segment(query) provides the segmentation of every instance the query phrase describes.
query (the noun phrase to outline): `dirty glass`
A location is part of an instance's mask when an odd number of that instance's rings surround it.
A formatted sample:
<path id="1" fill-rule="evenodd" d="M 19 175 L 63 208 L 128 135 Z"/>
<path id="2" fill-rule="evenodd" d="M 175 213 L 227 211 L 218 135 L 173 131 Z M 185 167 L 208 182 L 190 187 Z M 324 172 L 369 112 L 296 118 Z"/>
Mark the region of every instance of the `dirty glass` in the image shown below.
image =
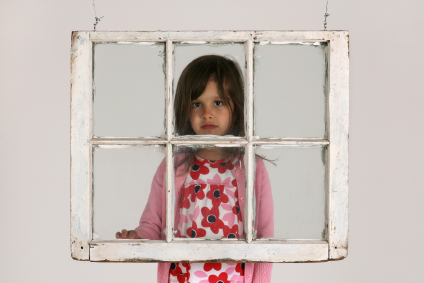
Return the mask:
<path id="1" fill-rule="evenodd" d="M 181 165 L 175 169 L 175 185 L 176 189 L 173 205 L 177 215 L 177 221 L 174 225 L 174 239 L 182 238 L 219 239 L 235 239 L 246 238 L 242 221 L 242 211 L 244 211 L 245 197 L 243 186 L 244 180 L 243 173 L 245 169 L 240 167 L 244 151 L 243 147 L 222 147 L 210 145 L 203 146 L 197 145 L 190 146 L 174 146 L 174 161 L 176 165 Z"/>
<path id="2" fill-rule="evenodd" d="M 326 149 L 317 147 L 311 148 L 290 148 L 278 146 L 256 146 L 255 153 L 269 160 L 263 160 L 266 169 L 269 176 L 274 212 L 274 238 L 281 239 L 322 239 L 326 237 L 325 222 L 326 222 L 325 209 L 326 196 L 325 187 L 325 175 Z M 269 209 L 270 201 L 267 188 L 263 187 L 259 197 L 255 195 L 257 203 L 260 196 L 259 205 L 261 205 L 260 210 L 256 213 L 258 225 L 262 225 L 268 220 L 257 214 L 264 210 Z M 258 239 L 270 236 L 265 234 L 259 229 L 253 233 Z M 265 225 L 271 225 L 271 222 Z"/>
<path id="3" fill-rule="evenodd" d="M 99 137 L 155 137 L 164 136 L 165 98 L 165 45 L 161 43 L 149 43 L 103 44 L 94 44 L 93 72 L 94 76 L 93 102 L 94 106 L 94 136 Z"/>
<path id="4" fill-rule="evenodd" d="M 129 146 L 125 147 L 115 146 L 95 146 L 93 154 L 93 240 L 106 240 L 115 239 L 115 233 L 123 229 L 132 230 L 138 227 L 140 218 L 146 206 L 151 189 L 152 181 L 158 167 L 165 157 L 165 151 L 163 146 Z"/>
<path id="5" fill-rule="evenodd" d="M 245 70 L 246 64 L 244 44 L 242 43 L 227 42 L 217 43 L 209 43 L 205 42 L 197 43 L 184 42 L 182 43 L 175 43 L 174 48 L 174 69 L 173 90 L 175 95 L 181 74 L 190 62 L 199 57 L 206 55 L 218 55 L 226 57 L 236 62 L 242 74 L 244 81 L 246 72 Z"/>
<path id="6" fill-rule="evenodd" d="M 264 138 L 325 138 L 325 133 L 327 66 L 327 44 L 318 42 L 305 44 L 290 44 L 256 43 L 254 47 L 254 118 L 255 124 L 254 129 L 255 135 Z"/>

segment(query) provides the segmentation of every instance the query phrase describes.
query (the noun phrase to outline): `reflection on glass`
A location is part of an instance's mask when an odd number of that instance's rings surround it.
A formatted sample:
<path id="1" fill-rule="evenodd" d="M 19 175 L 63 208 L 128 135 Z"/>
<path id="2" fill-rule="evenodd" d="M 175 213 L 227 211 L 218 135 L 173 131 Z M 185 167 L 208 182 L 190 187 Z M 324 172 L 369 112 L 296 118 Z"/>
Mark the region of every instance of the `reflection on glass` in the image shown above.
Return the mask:
<path id="1" fill-rule="evenodd" d="M 297 44 L 265 44 L 257 43 L 254 48 L 254 76 L 255 134 L 263 138 L 275 137 L 288 138 L 324 138 L 325 134 L 326 72 L 326 55 L 327 45 L 318 43 L 309 45 Z"/>
<path id="2" fill-rule="evenodd" d="M 165 83 L 165 45 L 161 43 L 133 43 L 129 44 L 94 44 L 94 53 L 94 135 L 98 137 L 150 137 L 164 136 Z"/>
<path id="3" fill-rule="evenodd" d="M 152 186 L 152 181 L 158 167 L 165 157 L 163 147 L 157 146 L 134 146 L 121 148 L 117 147 L 95 147 L 93 155 L 93 239 L 98 240 L 106 240 L 115 239 L 115 233 L 123 229 L 130 230 L 134 230 L 139 224 L 140 218 L 147 204 Z M 156 223 L 159 228 L 161 225 L 156 218 L 152 218 L 150 222 Z M 151 229 L 151 234 L 158 234 L 160 228 Z"/>
<path id="4" fill-rule="evenodd" d="M 294 148 L 272 147 L 257 147 L 255 153 L 275 163 L 276 167 L 270 162 L 263 160 L 269 176 L 274 208 L 274 238 L 283 239 L 320 239 L 325 238 L 325 158 L 326 154 L 324 148 Z M 263 201 L 258 199 L 263 196 L 255 196 L 259 206 L 263 205 Z M 261 219 L 257 217 L 257 228 L 261 225 Z M 257 239 L 262 238 L 258 230 Z"/>
<path id="5" fill-rule="evenodd" d="M 239 147 L 188 146 L 179 146 L 174 148 L 174 160 L 177 167 L 175 171 L 175 196 L 174 208 L 176 205 L 176 223 L 174 223 L 175 238 L 230 239 L 244 238 L 244 226 L 242 220 L 244 213 L 245 196 L 244 183 L 244 171 L 240 166 L 243 153 L 243 149 Z"/>

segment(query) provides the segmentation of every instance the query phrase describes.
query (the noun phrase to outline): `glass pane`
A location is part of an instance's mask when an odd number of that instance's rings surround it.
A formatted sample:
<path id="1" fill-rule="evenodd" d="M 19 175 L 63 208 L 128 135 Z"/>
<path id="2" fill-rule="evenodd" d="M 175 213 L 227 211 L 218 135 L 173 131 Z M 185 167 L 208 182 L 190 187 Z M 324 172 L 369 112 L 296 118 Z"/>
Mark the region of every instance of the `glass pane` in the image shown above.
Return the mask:
<path id="1" fill-rule="evenodd" d="M 143 213 L 148 202 L 152 186 L 152 181 L 159 165 L 163 160 L 165 156 L 164 146 L 142 146 L 124 147 L 122 148 L 110 146 L 111 147 L 96 147 L 93 156 L 93 239 L 98 240 L 104 240 L 115 239 L 115 233 L 124 229 L 129 230 L 133 230 L 139 226 L 140 217 Z M 161 215 L 162 219 L 155 217 L 151 206 L 145 215 L 144 222 L 148 222 L 153 224 L 150 229 L 147 225 L 140 227 L 141 231 L 147 231 L 146 234 L 159 236 L 161 223 L 165 223 L 165 216 Z"/>
<path id="2" fill-rule="evenodd" d="M 326 95 L 326 71 L 327 65 L 326 56 L 327 44 L 317 44 L 308 45 L 296 44 L 263 44 L 257 43 L 254 50 L 254 86 L 255 120 L 255 135 L 265 138 L 273 137 L 290 138 L 325 138 Z"/>
<path id="3" fill-rule="evenodd" d="M 174 150 L 174 160 L 176 165 L 182 164 L 175 170 L 175 184 L 176 190 L 175 194 L 174 207 L 177 206 L 176 213 L 175 238 L 231 239 L 244 238 L 244 226 L 241 218 L 244 213 L 245 196 L 244 189 L 244 171 L 240 166 L 244 149 L 240 147 L 189 146 L 176 146 Z"/>
<path id="4" fill-rule="evenodd" d="M 199 134 L 198 132 L 191 130 L 190 125 L 187 118 L 188 114 L 184 109 L 189 109 L 188 107 L 184 108 L 187 98 L 181 99 L 178 98 L 183 97 L 182 93 L 189 93 L 189 101 L 192 96 L 198 97 L 205 92 L 210 75 L 220 68 L 220 73 L 224 77 L 230 76 L 231 85 L 235 86 L 230 95 L 231 99 L 238 94 L 240 103 L 235 104 L 239 106 L 236 110 L 240 115 L 234 115 L 234 117 L 239 117 L 237 127 L 242 129 L 239 125 L 243 125 L 244 101 L 243 83 L 245 74 L 245 52 L 243 43 L 230 43 L 226 42 L 224 43 L 190 44 L 184 43 L 175 44 L 174 53 L 174 78 L 173 85 L 175 100 L 177 106 L 175 110 L 176 122 L 174 120 L 175 130 L 178 135 L 188 135 Z M 224 64 L 215 58 L 211 57 L 206 58 L 188 67 L 193 60 L 206 55 L 215 55 L 224 57 L 233 61 L 236 64 Z M 233 132 L 231 135 L 239 136 L 244 134 L 240 131 L 237 133 Z M 186 77 L 181 77 L 182 73 L 186 68 Z M 222 131 L 218 133 L 209 133 L 215 135 L 222 135 Z M 178 101 L 183 101 L 182 106 L 177 105 Z M 226 85 L 222 84 L 226 91 L 229 93 Z M 179 86 L 181 91 L 177 91 Z M 179 119 L 184 122 L 179 123 Z M 186 129 L 187 125 L 190 129 Z M 235 127 L 231 129 L 233 131 Z"/>
<path id="5" fill-rule="evenodd" d="M 153 137 L 164 136 L 165 90 L 165 45 L 161 43 L 133 43 L 129 44 L 94 44 L 94 82 L 95 86 L 94 93 L 94 135 L 98 137 Z"/>
<path id="6" fill-rule="evenodd" d="M 258 227 L 262 227 L 268 218 L 264 214 L 269 212 L 267 209 L 268 202 L 273 202 L 274 212 L 274 238 L 285 239 L 321 239 L 326 237 L 325 224 L 326 220 L 325 213 L 325 204 L 326 200 L 325 185 L 325 161 L 326 151 L 322 148 L 297 148 L 275 147 L 257 147 L 255 153 L 275 163 L 275 165 L 266 160 L 263 160 L 269 177 L 272 194 L 272 198 L 270 198 L 266 187 L 262 187 L 259 196 L 255 195 L 256 200 L 260 205 L 257 211 L 256 223 Z M 258 228 L 257 234 L 257 238 L 268 237 Z M 259 172 L 259 168 L 257 164 L 257 172 Z M 261 217 L 260 212 L 264 211 Z M 268 229 L 266 225 L 263 229 Z"/>

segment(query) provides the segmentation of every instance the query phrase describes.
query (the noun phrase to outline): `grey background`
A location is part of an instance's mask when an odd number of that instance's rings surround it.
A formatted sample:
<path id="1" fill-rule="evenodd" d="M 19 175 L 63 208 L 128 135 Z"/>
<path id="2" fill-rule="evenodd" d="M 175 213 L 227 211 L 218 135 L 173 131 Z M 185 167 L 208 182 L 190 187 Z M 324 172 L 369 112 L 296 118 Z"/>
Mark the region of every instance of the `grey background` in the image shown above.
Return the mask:
<path id="1" fill-rule="evenodd" d="M 307 148 L 288 148 L 263 146 L 255 148 L 255 153 L 265 157 L 273 162 L 275 166 L 270 162 L 264 161 L 270 179 L 274 208 L 274 238 L 293 239 L 321 239 L 325 237 L 325 191 L 324 187 L 325 177 L 325 161 L 323 149 L 321 147 Z"/>
<path id="2" fill-rule="evenodd" d="M 254 134 L 262 138 L 276 137 L 293 138 L 324 138 L 325 132 L 325 98 L 326 80 L 325 76 L 326 68 L 326 60 L 325 55 L 327 48 L 325 44 L 312 46 L 303 44 L 290 45 L 272 44 L 255 44 L 254 53 L 254 97 L 255 121 Z"/>
<path id="3" fill-rule="evenodd" d="M 93 201 L 93 239 L 102 240 L 115 239 L 115 233 L 124 229 L 133 229 L 137 227 L 141 216 L 147 203 L 153 178 L 159 165 L 165 157 L 165 146 L 131 146 L 114 148 L 108 147 L 97 147 L 94 152 L 93 165 L 94 186 Z"/>
<path id="4" fill-rule="evenodd" d="M 165 107 L 165 44 L 146 45 L 142 43 L 134 43 L 132 44 L 95 44 L 94 53 L 94 82 L 95 86 L 94 103 L 94 136 L 102 137 L 165 137 L 164 125 Z"/>
<path id="5" fill-rule="evenodd" d="M 354 1 L 329 1 L 328 29 L 350 30 L 350 95 L 349 256 L 342 261 L 310 264 L 274 264 L 273 282 L 420 282 L 424 279 L 422 252 L 424 248 L 423 193 L 424 125 L 423 69 L 424 59 L 422 52 L 424 46 L 422 18 L 424 4 L 418 0 L 394 1 L 358 0 Z M 71 31 L 92 29 L 94 18 L 92 1 L 2 0 L 0 4 L 0 225 L 0 282 L 156 282 L 156 263 L 91 263 L 71 260 L 69 247 L 70 103 L 70 47 Z M 276 1 L 221 0 L 210 2 L 196 0 L 176 1 L 106 1 L 96 0 L 98 16 L 105 16 L 98 25 L 98 30 L 317 30 L 322 29 L 326 0 Z"/>

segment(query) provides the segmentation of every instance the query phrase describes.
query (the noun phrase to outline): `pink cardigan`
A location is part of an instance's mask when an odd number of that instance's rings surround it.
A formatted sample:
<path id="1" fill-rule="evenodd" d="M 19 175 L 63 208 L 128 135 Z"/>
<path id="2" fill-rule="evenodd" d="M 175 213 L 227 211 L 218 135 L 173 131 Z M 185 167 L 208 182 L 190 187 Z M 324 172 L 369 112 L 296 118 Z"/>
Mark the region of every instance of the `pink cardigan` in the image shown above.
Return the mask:
<path id="1" fill-rule="evenodd" d="M 152 182 L 151 190 L 148 201 L 140 220 L 139 225 L 135 230 L 141 238 L 155 240 L 166 239 L 165 234 L 163 232 L 166 226 L 166 198 L 165 179 L 166 163 L 164 159 L 157 170 Z M 258 238 L 272 238 L 274 235 L 273 202 L 270 184 L 269 177 L 262 159 L 256 156 L 256 175 L 255 182 L 256 212 L 255 226 Z M 245 283 L 270 283 L 271 279 L 272 263 L 245 263 Z M 241 160 L 241 169 L 239 164 L 236 165 L 234 171 L 236 177 L 238 188 L 239 203 L 240 207 L 244 207 L 245 203 L 245 173 L 243 160 Z M 176 169 L 175 180 L 175 196 L 178 201 L 181 189 L 188 174 L 183 172 L 184 164 Z M 169 283 L 169 272 L 171 263 L 158 263 L 158 283 Z M 175 225 L 174 231 L 178 227 L 179 209 L 176 209 L 174 225 Z M 244 209 L 241 209 L 242 221 L 245 221 Z M 175 160 L 180 160 L 181 157 L 176 156 Z"/>

